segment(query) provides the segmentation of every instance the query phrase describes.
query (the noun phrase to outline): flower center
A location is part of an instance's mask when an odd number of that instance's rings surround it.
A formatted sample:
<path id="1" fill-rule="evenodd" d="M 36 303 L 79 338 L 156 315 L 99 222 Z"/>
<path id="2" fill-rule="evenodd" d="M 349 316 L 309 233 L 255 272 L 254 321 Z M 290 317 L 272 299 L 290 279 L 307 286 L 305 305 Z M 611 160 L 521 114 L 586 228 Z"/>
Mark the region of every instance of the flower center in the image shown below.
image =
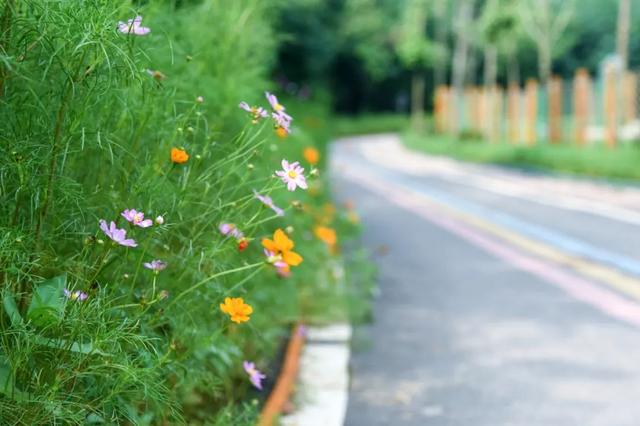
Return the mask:
<path id="1" fill-rule="evenodd" d="M 283 110 L 284 108 L 281 104 L 277 103 L 273 106 L 273 107 L 276 112 L 279 112 Z"/>
<path id="2" fill-rule="evenodd" d="M 137 214 L 133 216 L 134 223 L 140 223 L 142 220 L 142 216 L 139 214 Z"/>
<path id="3" fill-rule="evenodd" d="M 288 172 L 288 176 L 293 179 L 295 179 L 297 177 L 297 173 L 293 170 L 291 170 Z"/>

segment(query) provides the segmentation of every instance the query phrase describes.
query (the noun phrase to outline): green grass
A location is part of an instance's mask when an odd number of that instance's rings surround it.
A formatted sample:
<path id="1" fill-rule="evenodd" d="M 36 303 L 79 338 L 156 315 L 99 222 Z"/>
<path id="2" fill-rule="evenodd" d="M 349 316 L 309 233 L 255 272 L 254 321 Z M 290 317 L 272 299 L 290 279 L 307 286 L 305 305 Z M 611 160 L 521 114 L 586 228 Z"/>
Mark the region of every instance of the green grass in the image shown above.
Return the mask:
<path id="1" fill-rule="evenodd" d="M 373 114 L 372 113 L 354 116 L 338 116 L 332 119 L 332 127 L 333 131 L 336 136 L 345 136 L 380 133 L 399 132 L 406 130 L 409 125 L 409 118 L 407 115 L 391 113 L 387 114 Z"/>
<path id="2" fill-rule="evenodd" d="M 640 180 L 640 145 L 623 144 L 611 150 L 601 144 L 579 147 L 569 142 L 557 144 L 540 143 L 534 146 L 514 145 L 506 143 L 489 143 L 470 133 L 459 139 L 446 135 L 431 134 L 419 135 L 409 131 L 409 116 L 400 114 L 367 114 L 359 116 L 339 116 L 333 119 L 335 136 L 345 136 L 393 132 L 402 134 L 404 143 L 410 148 L 437 155 L 445 155 L 467 161 L 507 165 L 517 167 L 569 173 L 572 174 L 613 179 Z M 431 127 L 431 119 L 427 117 L 427 128 Z"/>
<path id="3" fill-rule="evenodd" d="M 640 148 L 636 146 L 624 145 L 611 150 L 601 145 L 589 146 L 582 148 L 566 143 L 556 145 L 541 143 L 534 146 L 513 145 L 505 143 L 490 143 L 477 139 L 457 140 L 445 135 L 429 135 L 423 136 L 409 133 L 404 135 L 403 139 L 408 147 L 414 149 L 437 155 L 445 155 L 468 161 L 497 164 L 562 172 L 586 176 L 621 179 L 640 179 Z"/>

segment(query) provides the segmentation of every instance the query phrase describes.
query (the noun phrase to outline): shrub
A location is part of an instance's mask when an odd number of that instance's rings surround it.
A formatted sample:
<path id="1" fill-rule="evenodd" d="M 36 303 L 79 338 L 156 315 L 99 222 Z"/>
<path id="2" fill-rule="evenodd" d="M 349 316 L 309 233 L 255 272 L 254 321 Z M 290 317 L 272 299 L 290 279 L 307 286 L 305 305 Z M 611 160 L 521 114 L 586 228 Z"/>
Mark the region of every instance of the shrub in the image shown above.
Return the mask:
<path id="1" fill-rule="evenodd" d="M 347 227 L 347 216 L 330 208 L 324 179 L 311 179 L 309 192 L 287 192 L 281 180 L 272 176 L 283 158 L 301 161 L 304 148 L 316 144 L 300 127 L 285 141 L 278 139 L 270 116 L 255 123 L 237 104 L 243 100 L 267 105 L 262 97 L 275 48 L 268 5 L 258 0 L 149 3 L 142 11 L 131 9 L 127 2 L 109 0 L 56 2 L 37 0 L 26 2 L 5 2 L 2 23 L 0 138 L 5 153 L 0 159 L 0 281 L 3 285 L 0 321 L 0 424 L 95 423 L 171 424 L 207 422 L 253 424 L 256 410 L 241 361 L 248 358 L 266 368 L 288 326 L 322 303 L 339 306 L 344 289 L 340 287 L 342 262 L 336 247 L 313 236 L 316 225 Z M 285 280 L 263 254 L 260 241 L 285 228 L 306 260 Z M 250 320 L 241 324 L 234 323 L 218 307 L 226 297 L 242 297 L 254 308 Z M 118 32 L 117 23 L 131 18 L 143 12 L 141 26 L 152 29 L 147 35 Z M 271 196 L 287 211 L 283 218 L 257 200 L 253 191 Z M 235 223 L 246 239 L 226 228 L 227 236 L 218 231 L 222 223 Z M 145 218 L 133 216 L 143 210 Z"/>

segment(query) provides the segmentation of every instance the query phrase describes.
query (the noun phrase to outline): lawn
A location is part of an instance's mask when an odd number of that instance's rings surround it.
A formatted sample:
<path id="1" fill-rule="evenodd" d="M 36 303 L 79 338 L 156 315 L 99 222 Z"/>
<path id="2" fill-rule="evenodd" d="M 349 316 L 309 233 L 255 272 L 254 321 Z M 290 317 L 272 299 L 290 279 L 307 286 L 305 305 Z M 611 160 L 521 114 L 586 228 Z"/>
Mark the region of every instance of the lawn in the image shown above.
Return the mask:
<path id="1" fill-rule="evenodd" d="M 447 135 L 418 135 L 408 132 L 403 135 L 403 140 L 409 148 L 437 155 L 445 155 L 467 161 L 498 164 L 527 168 L 563 172 L 580 175 L 628 180 L 640 179 L 640 148 L 632 145 L 625 145 L 612 149 L 599 145 L 580 147 L 568 143 L 554 144 L 541 143 L 534 146 L 515 145 L 506 143 L 490 143 L 477 139 L 469 139 L 457 140 Z"/>

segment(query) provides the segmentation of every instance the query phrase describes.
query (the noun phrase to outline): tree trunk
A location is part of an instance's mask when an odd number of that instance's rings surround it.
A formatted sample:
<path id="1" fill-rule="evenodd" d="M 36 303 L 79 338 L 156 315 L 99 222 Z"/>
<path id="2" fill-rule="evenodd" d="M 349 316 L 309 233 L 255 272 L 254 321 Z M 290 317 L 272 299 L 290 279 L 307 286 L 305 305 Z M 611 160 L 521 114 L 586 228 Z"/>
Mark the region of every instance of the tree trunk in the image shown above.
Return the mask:
<path id="1" fill-rule="evenodd" d="M 631 6 L 630 0 L 619 0 L 616 48 L 617 53 L 621 60 L 622 70 L 625 71 L 628 69 L 628 53 L 630 32 Z"/>
<path id="2" fill-rule="evenodd" d="M 467 52 L 467 64 L 466 71 L 465 84 L 475 86 L 477 83 L 476 75 L 478 64 L 478 59 L 475 50 L 472 45 L 469 45 Z"/>
<path id="3" fill-rule="evenodd" d="M 538 60 L 539 76 L 541 84 L 546 85 L 551 75 L 552 62 L 551 53 L 552 46 L 551 46 L 550 42 L 545 39 L 538 42 Z"/>
<path id="4" fill-rule="evenodd" d="M 484 84 L 488 90 L 489 89 L 495 87 L 497 79 L 497 66 L 498 56 L 497 47 L 490 45 L 486 45 L 484 52 Z"/>
<path id="5" fill-rule="evenodd" d="M 508 58 L 507 73 L 508 85 L 514 85 L 514 84 L 519 86 L 520 82 L 520 74 L 519 65 L 516 52 L 510 53 Z"/>
<path id="6" fill-rule="evenodd" d="M 454 134 L 460 134 L 460 124 L 464 115 L 464 106 L 462 100 L 467 64 L 468 48 L 469 46 L 467 33 L 472 16 L 472 0 L 459 0 L 458 13 L 455 25 L 456 39 L 456 43 L 453 62 L 452 77 L 453 99 L 457 116 L 455 122 Z"/>
<path id="7" fill-rule="evenodd" d="M 435 38 L 438 45 L 443 47 L 447 45 L 447 29 L 445 25 L 446 19 L 445 20 L 446 12 L 446 4 L 445 0 L 436 0 L 434 4 L 435 30 Z M 434 71 L 434 83 L 436 87 L 446 84 L 446 60 L 439 60 L 435 62 Z"/>
<path id="8" fill-rule="evenodd" d="M 424 131 L 424 104 L 425 82 L 424 72 L 417 70 L 413 72 L 411 87 L 411 124 L 414 131 L 420 133 Z"/>

